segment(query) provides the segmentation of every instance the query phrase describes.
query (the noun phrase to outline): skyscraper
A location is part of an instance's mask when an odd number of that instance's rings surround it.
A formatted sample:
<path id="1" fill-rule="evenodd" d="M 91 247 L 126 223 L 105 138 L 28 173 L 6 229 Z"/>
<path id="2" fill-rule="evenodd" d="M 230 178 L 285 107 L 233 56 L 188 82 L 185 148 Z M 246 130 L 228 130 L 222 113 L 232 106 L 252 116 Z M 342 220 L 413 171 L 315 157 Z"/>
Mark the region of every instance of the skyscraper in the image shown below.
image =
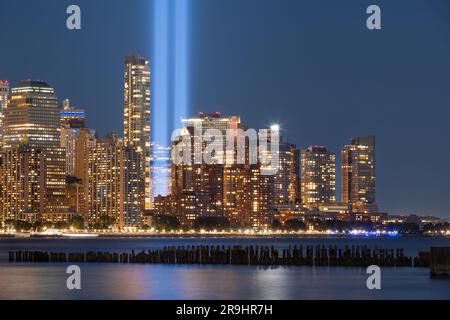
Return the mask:
<path id="1" fill-rule="evenodd" d="M 294 203 L 297 199 L 298 192 L 299 166 L 300 161 L 298 149 L 296 149 L 296 146 L 285 141 L 281 141 L 279 147 L 279 165 L 277 173 L 274 176 L 274 203 L 279 204 Z"/>
<path id="2" fill-rule="evenodd" d="M 47 83 L 40 81 L 27 80 L 19 83 L 17 87 L 11 89 L 11 96 L 7 107 L 4 113 L 4 133 L 3 140 L 5 148 L 11 147 L 15 145 L 27 144 L 31 146 L 44 147 L 52 146 L 56 147 L 60 147 L 60 116 L 57 104 L 57 99 L 53 89 Z"/>
<path id="3" fill-rule="evenodd" d="M 65 165 L 65 148 L 60 148 L 60 116 L 54 91 L 48 84 L 42 81 L 23 80 L 16 88 L 11 89 L 11 95 L 8 105 L 4 113 L 4 128 L 2 158 L 3 158 L 2 167 L 3 174 L 2 181 L 3 216 L 12 219 L 19 219 L 24 216 L 29 220 L 41 219 L 52 220 L 59 220 L 66 216 L 68 207 L 65 189 L 66 170 Z"/>
<path id="4" fill-rule="evenodd" d="M 325 203 L 333 203 L 336 201 L 335 190 L 335 163 L 336 159 L 335 154 L 330 152 L 324 146 L 311 146 L 306 149 L 301 150 L 301 183 L 302 203 L 307 206 L 312 207 Z"/>
<path id="5" fill-rule="evenodd" d="M 89 191 L 89 178 L 90 174 L 89 167 L 89 159 L 90 153 L 96 142 L 95 134 L 94 130 L 87 128 L 80 128 L 77 135 L 75 143 L 75 166 L 74 175 L 81 185 L 78 190 L 81 194 L 79 198 L 80 198 L 80 203 L 78 203 L 78 212 L 82 214 L 84 218 L 86 224 L 88 224 L 88 215 L 89 209 L 88 205 Z"/>
<path id="6" fill-rule="evenodd" d="M 200 216 L 223 216 L 223 200 L 224 196 L 223 189 L 223 184 L 224 164 L 214 158 L 210 164 L 203 161 L 203 156 L 206 152 L 207 145 L 213 145 L 218 153 L 214 154 L 219 158 L 224 156 L 223 151 L 224 145 L 217 141 L 210 141 L 208 144 L 205 138 L 206 130 L 216 130 L 225 137 L 226 130 L 238 126 L 240 120 L 238 116 L 222 117 L 220 113 L 216 112 L 211 114 L 199 113 L 198 117 L 194 117 L 181 120 L 185 127 L 183 131 L 185 136 L 184 141 L 190 140 L 190 155 L 191 163 L 175 164 L 172 165 L 172 177 L 171 181 L 172 195 L 179 206 L 178 211 L 182 222 L 191 222 Z M 186 216 L 184 206 L 190 207 L 194 206 L 194 209 L 189 211 L 189 216 Z M 181 141 L 174 141 L 173 147 L 175 148 Z M 196 158 L 201 160 L 199 164 L 196 160 Z"/>
<path id="7" fill-rule="evenodd" d="M 88 224 L 94 226 L 105 217 L 111 219 L 119 229 L 126 227 L 138 227 L 141 223 L 142 215 L 141 204 L 142 202 L 140 198 L 142 185 L 140 167 L 141 162 L 140 155 L 135 148 L 129 146 L 125 146 L 115 133 L 110 133 L 106 139 L 102 139 L 96 140 L 94 145 L 89 149 L 88 164 L 88 195 L 87 199 L 88 205 Z"/>
<path id="8" fill-rule="evenodd" d="M 8 101 L 9 85 L 9 84 L 7 80 L 0 80 L 0 146 L 1 148 L 3 137 L 2 139 L 3 133 L 3 127 L 4 111 L 7 106 Z"/>
<path id="9" fill-rule="evenodd" d="M 124 142 L 125 146 L 135 148 L 137 152 L 141 154 L 142 181 L 144 190 L 142 202 L 146 209 L 151 208 L 152 196 L 151 186 L 150 153 L 150 71 L 149 61 L 139 55 L 133 54 L 127 56 L 125 60 L 124 89 Z"/>
<path id="10" fill-rule="evenodd" d="M 45 212 L 45 203 L 47 194 L 45 186 L 45 156 L 41 150 L 24 145 L 18 147 L 8 148 L 2 151 L 2 186 L 1 190 L 2 210 L 2 215 L 3 221 L 10 220 L 17 220 L 34 221 L 41 218 Z"/>
<path id="11" fill-rule="evenodd" d="M 0 106 L 2 109 L 6 107 L 9 90 L 9 82 L 6 80 L 0 80 Z"/>
<path id="12" fill-rule="evenodd" d="M 61 122 L 61 147 L 64 147 L 66 150 L 66 174 L 69 176 L 75 176 L 75 144 L 78 132 L 81 128 L 85 127 L 85 111 L 82 109 L 78 109 L 74 108 L 70 105 L 70 101 L 66 99 L 63 104 L 62 110 L 60 110 Z"/>
<path id="13" fill-rule="evenodd" d="M 245 214 L 245 225 L 255 228 L 266 228 L 271 226 L 274 215 L 274 175 L 266 175 L 262 173 L 262 169 L 263 165 L 258 164 L 256 165 L 250 165 L 250 178 L 248 187 L 249 191 L 249 200 L 250 212 Z"/>
<path id="14" fill-rule="evenodd" d="M 172 164 L 171 175 L 171 185 L 172 189 L 171 193 L 180 205 L 184 202 L 195 204 L 195 210 L 187 217 L 182 207 L 179 207 L 178 213 L 181 221 L 189 223 L 201 216 L 222 216 L 223 212 L 222 201 L 223 203 L 223 186 L 222 182 L 223 176 L 223 164 L 207 164 L 202 162 L 201 164 L 192 163 Z M 202 141 L 195 143 L 196 139 L 193 127 L 188 127 L 186 133 L 191 142 L 190 154 L 193 160 L 195 151 L 203 155 L 204 149 L 197 147 L 203 145 Z M 173 147 L 175 148 L 182 141 L 175 141 Z M 186 137 L 182 140 L 186 141 Z"/>
<path id="15" fill-rule="evenodd" d="M 341 151 L 342 163 L 342 203 L 351 205 L 354 211 L 363 212 L 376 212 L 378 209 L 376 205 L 375 192 L 375 136 L 367 136 L 352 139 L 351 144 L 343 147 Z"/>
<path id="16" fill-rule="evenodd" d="M 254 146 L 254 151 L 262 148 L 255 134 L 251 137 L 245 126 L 241 124 L 239 116 L 223 117 L 218 112 L 211 114 L 200 113 L 198 117 L 182 120 L 186 125 L 179 138 L 173 143 L 174 148 L 180 144 L 189 141 L 189 156 L 192 163 L 172 164 L 172 200 L 179 206 L 178 213 L 181 221 L 190 223 L 199 216 L 224 216 L 229 219 L 232 224 L 257 228 L 265 228 L 271 225 L 274 213 L 274 175 L 265 174 L 271 165 L 249 162 L 251 150 Z M 223 141 L 217 140 L 208 140 L 206 130 L 215 129 L 217 134 L 224 138 L 228 130 L 229 135 Z M 210 163 L 206 163 L 202 157 L 213 149 L 215 151 Z M 282 179 L 290 180 L 288 172 L 283 172 Z M 226 147 L 227 154 L 222 154 L 226 143 L 233 144 Z M 196 158 L 203 161 L 196 163 Z M 288 190 L 285 198 L 289 198 Z M 266 140 L 272 139 L 267 135 Z M 239 135 L 237 129 L 241 129 Z M 272 149 L 265 152 L 270 153 Z M 221 162 L 222 157 L 225 163 Z"/>

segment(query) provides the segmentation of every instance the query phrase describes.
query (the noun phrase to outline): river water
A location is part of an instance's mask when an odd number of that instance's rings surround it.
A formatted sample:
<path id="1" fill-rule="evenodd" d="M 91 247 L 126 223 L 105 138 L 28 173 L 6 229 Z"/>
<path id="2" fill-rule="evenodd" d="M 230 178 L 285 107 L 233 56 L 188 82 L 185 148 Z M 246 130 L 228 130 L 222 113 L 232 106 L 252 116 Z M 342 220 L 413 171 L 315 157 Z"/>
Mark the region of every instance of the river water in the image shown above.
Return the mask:
<path id="1" fill-rule="evenodd" d="M 274 246 L 280 249 L 295 245 L 335 244 L 339 247 L 355 245 L 384 248 L 404 248 L 407 255 L 416 255 L 419 251 L 428 250 L 432 246 L 450 246 L 450 238 L 412 237 L 374 238 L 359 237 L 351 238 L 328 237 L 272 238 L 107 238 L 85 239 L 0 239 L 0 299 L 184 299 L 278 299 L 282 300 L 305 299 L 450 299 L 450 280 L 430 279 L 428 268 L 381 268 L 381 290 L 368 290 L 366 284 L 367 276 L 365 268 L 307 267 L 271 267 L 215 265 L 161 265 L 80 264 L 81 272 L 81 290 L 68 290 L 66 286 L 67 275 L 65 270 L 69 264 L 53 263 L 36 264 L 30 263 L 8 263 L 8 250 L 29 250 L 82 252 L 91 250 L 125 252 L 135 250 L 161 248 L 165 246 L 192 245 L 253 245 Z"/>

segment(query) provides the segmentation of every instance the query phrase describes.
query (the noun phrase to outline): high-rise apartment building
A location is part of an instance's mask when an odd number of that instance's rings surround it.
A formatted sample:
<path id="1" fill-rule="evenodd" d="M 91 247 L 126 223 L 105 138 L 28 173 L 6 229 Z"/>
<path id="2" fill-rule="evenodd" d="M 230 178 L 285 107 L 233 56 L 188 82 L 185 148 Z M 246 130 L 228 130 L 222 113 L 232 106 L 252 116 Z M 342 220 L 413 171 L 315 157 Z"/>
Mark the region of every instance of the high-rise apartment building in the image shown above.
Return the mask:
<path id="1" fill-rule="evenodd" d="M 301 150 L 301 191 L 302 203 L 306 206 L 312 207 L 326 203 L 334 203 L 336 200 L 335 192 L 336 188 L 336 177 L 335 166 L 336 158 L 335 154 L 327 150 L 326 147 L 320 146 L 311 146 L 306 149 Z"/>
<path id="2" fill-rule="evenodd" d="M 223 185 L 224 163 L 217 159 L 221 158 L 223 159 L 224 155 L 223 151 L 224 145 L 217 141 L 207 141 L 206 136 L 208 130 L 215 130 L 224 137 L 226 134 L 226 130 L 236 127 L 240 121 L 239 117 L 234 116 L 230 117 L 223 117 L 217 112 L 210 114 L 201 113 L 196 117 L 181 120 L 184 125 L 183 134 L 180 141 L 175 141 L 173 145 L 174 149 L 181 141 L 190 141 L 189 152 L 190 163 L 176 164 L 172 164 L 171 181 L 171 193 L 175 201 L 179 204 L 178 211 L 180 220 L 184 222 L 190 223 L 200 216 L 223 216 L 223 198 L 224 196 Z M 215 155 L 218 158 L 212 159 L 211 163 L 205 163 L 203 157 L 206 152 L 207 145 L 214 146 L 217 152 Z M 194 207 L 194 210 L 185 210 L 184 207 Z"/>
<path id="3" fill-rule="evenodd" d="M 2 188 L 1 192 L 2 204 L 2 215 L 3 221 L 10 220 L 17 220 L 34 221 L 42 217 L 45 211 L 46 190 L 45 185 L 45 156 L 41 150 L 24 146 L 9 148 L 2 151 Z"/>
<path id="4" fill-rule="evenodd" d="M 278 159 L 279 157 L 279 164 L 277 172 L 274 176 L 274 204 L 280 204 L 293 203 L 297 200 L 298 190 L 299 171 L 300 161 L 299 152 L 295 145 L 282 141 L 279 143 Z"/>
<path id="5" fill-rule="evenodd" d="M 151 75 L 150 70 L 149 61 L 139 55 L 133 54 L 126 57 L 125 62 L 124 85 L 124 142 L 126 146 L 134 148 L 141 156 L 142 180 L 144 192 L 142 202 L 146 209 L 150 209 L 152 201 L 150 159 L 150 79 Z"/>
<path id="6" fill-rule="evenodd" d="M 275 176 L 266 174 L 269 165 L 250 162 L 250 151 L 257 152 L 260 146 L 256 136 L 250 138 L 246 127 L 241 124 L 239 116 L 223 117 L 218 113 L 208 114 L 200 113 L 198 117 L 182 120 L 186 127 L 182 130 L 179 140 L 175 141 L 173 147 L 177 147 L 181 143 L 189 142 L 189 157 L 192 163 L 172 164 L 172 192 L 171 199 L 178 207 L 178 214 L 181 221 L 189 223 L 201 216 L 225 216 L 233 225 L 237 225 L 258 228 L 265 228 L 271 225 L 273 218 L 273 204 L 275 200 L 274 185 Z M 215 134 L 222 134 L 222 140 L 210 140 L 207 133 L 209 129 L 215 130 Z M 289 181 L 291 175 L 285 170 L 278 178 L 281 184 L 281 179 Z M 213 149 L 215 150 L 210 163 L 206 163 L 203 157 Z M 286 194 L 286 201 L 289 201 L 289 186 L 287 186 Z M 224 155 L 225 143 L 233 143 L 232 149 L 229 144 Z M 288 167 L 287 162 L 283 164 L 283 168 Z M 232 130 L 241 130 L 238 138 L 238 131 Z M 251 146 L 255 147 L 251 150 Z"/>
<path id="7" fill-rule="evenodd" d="M 86 225 L 88 221 L 88 211 L 89 183 L 89 157 L 91 150 L 95 145 L 96 141 L 95 133 L 92 129 L 86 128 L 80 128 L 77 135 L 75 143 L 75 162 L 74 175 L 77 180 L 77 183 L 80 184 L 77 191 L 81 194 L 75 196 L 80 199 L 77 205 L 77 212 L 82 214 L 84 218 Z"/>
<path id="8" fill-rule="evenodd" d="M 0 106 L 2 109 L 3 111 L 3 108 L 6 108 L 7 104 L 8 95 L 9 91 L 9 82 L 6 80 L 0 80 Z"/>
<path id="9" fill-rule="evenodd" d="M 351 144 L 344 146 L 341 151 L 342 163 L 342 200 L 344 204 L 352 205 L 354 211 L 365 212 L 373 212 L 378 210 L 376 205 L 375 190 L 375 183 L 376 179 L 375 172 L 375 136 L 367 136 L 352 139 Z"/>
<path id="10" fill-rule="evenodd" d="M 250 177 L 248 189 L 249 189 L 248 196 L 249 200 L 250 212 L 245 214 L 245 225 L 255 228 L 267 228 L 271 226 L 273 220 L 274 214 L 274 175 L 266 175 L 261 171 L 263 170 L 262 165 L 256 164 L 258 165 L 250 165 Z"/>
<path id="11" fill-rule="evenodd" d="M 9 82 L 6 80 L 0 80 L 0 146 L 1 148 L 3 137 L 2 139 L 3 133 L 3 128 L 4 110 L 6 109 L 8 101 L 9 87 Z"/>
<path id="12" fill-rule="evenodd" d="M 88 158 L 88 192 L 87 200 L 88 214 L 88 224 L 95 226 L 103 217 L 107 217 L 113 220 L 116 226 L 120 229 L 127 227 L 139 227 L 142 221 L 141 198 L 142 190 L 141 171 L 140 167 L 141 163 L 140 154 L 135 148 L 124 145 L 122 140 L 117 137 L 115 133 L 110 133 L 106 139 L 100 139 L 90 148 Z"/>
<path id="13" fill-rule="evenodd" d="M 14 147 L 3 150 L 2 155 L 2 163 L 1 170 L 2 174 L 1 207 L 3 220 L 26 220 L 32 222 L 37 220 L 48 221 L 68 221 L 70 217 L 68 210 L 68 202 L 66 197 L 65 180 L 65 173 L 61 169 L 61 164 L 64 164 L 65 156 L 64 149 L 56 148 L 48 149 L 44 150 L 39 148 L 23 145 L 18 147 Z"/>
<path id="14" fill-rule="evenodd" d="M 190 223 L 200 216 L 223 216 L 223 210 L 222 204 L 223 200 L 223 164 L 214 163 L 212 164 L 201 163 L 197 164 L 193 162 L 191 163 L 173 164 L 171 171 L 171 194 L 177 199 L 179 199 L 178 203 L 182 203 L 181 199 L 195 197 L 188 203 L 195 203 L 195 209 L 188 217 L 181 206 L 179 209 L 179 216 L 182 222 Z M 190 155 L 193 157 L 194 152 L 199 152 L 202 156 L 204 151 L 200 146 L 204 143 L 199 139 L 197 143 L 193 127 L 188 127 L 186 132 L 189 137 L 182 140 L 190 139 Z M 180 142 L 175 140 L 174 148 Z"/>

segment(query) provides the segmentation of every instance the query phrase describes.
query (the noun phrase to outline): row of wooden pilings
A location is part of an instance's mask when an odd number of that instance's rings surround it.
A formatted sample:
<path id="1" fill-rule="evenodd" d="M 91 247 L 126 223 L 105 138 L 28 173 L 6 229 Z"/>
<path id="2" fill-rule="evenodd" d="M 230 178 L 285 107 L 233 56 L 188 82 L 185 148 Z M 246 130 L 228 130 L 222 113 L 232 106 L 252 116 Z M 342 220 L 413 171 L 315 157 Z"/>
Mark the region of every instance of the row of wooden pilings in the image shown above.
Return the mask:
<path id="1" fill-rule="evenodd" d="M 161 264 L 202 264 L 261 265 L 265 266 L 276 265 L 335 266 L 367 266 L 371 265 L 386 266 L 410 266 L 430 267 L 430 254 L 425 252 L 414 258 L 406 256 L 402 248 L 394 249 L 369 248 L 365 246 L 347 246 L 340 248 L 333 246 L 296 246 L 283 249 L 277 249 L 273 247 L 261 246 L 250 246 L 246 247 L 236 246 L 192 246 L 166 247 L 159 249 L 126 252 L 122 253 L 110 252 L 97 252 L 91 251 L 83 253 L 73 252 L 20 251 L 9 251 L 9 262 L 32 262 L 109 263 L 138 263 Z"/>

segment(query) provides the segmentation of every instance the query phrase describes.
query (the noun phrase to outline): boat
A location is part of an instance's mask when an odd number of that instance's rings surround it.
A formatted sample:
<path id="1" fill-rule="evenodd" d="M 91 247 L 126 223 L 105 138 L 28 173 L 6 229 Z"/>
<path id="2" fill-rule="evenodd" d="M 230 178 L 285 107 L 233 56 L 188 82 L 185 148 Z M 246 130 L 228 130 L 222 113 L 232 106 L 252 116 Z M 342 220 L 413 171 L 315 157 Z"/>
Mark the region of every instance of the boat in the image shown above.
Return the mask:
<path id="1" fill-rule="evenodd" d="M 85 233 L 63 233 L 60 235 L 64 237 L 77 238 L 92 238 L 99 237 L 99 234 Z"/>
<path id="2" fill-rule="evenodd" d="M 47 230 L 40 232 L 36 232 L 32 234 L 32 237 L 38 237 L 36 238 L 43 237 L 57 237 L 61 236 L 61 234 L 58 230 L 52 229 L 47 229 Z"/>
<path id="3" fill-rule="evenodd" d="M 31 236 L 31 232 L 16 232 L 14 235 L 14 237 L 19 238 L 30 238 Z"/>

